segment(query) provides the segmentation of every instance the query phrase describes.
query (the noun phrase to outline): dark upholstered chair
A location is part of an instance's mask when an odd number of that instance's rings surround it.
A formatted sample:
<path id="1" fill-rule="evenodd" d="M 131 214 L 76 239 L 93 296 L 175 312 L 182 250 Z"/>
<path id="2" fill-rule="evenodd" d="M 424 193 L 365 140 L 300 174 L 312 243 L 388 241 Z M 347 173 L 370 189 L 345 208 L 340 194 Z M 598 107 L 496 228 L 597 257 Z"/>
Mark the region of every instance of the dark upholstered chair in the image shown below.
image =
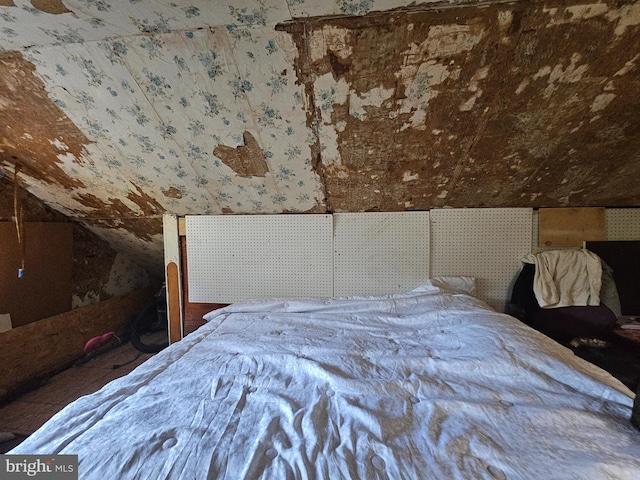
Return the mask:
<path id="1" fill-rule="evenodd" d="M 508 313 L 530 326 L 561 343 L 565 343 L 576 337 L 597 338 L 604 336 L 613 329 L 617 321 L 616 314 L 608 307 L 602 304 L 598 306 L 574 306 L 546 309 L 542 309 L 537 302 L 533 289 L 535 270 L 535 264 L 525 263 L 514 285 L 510 302 L 508 308 Z"/>

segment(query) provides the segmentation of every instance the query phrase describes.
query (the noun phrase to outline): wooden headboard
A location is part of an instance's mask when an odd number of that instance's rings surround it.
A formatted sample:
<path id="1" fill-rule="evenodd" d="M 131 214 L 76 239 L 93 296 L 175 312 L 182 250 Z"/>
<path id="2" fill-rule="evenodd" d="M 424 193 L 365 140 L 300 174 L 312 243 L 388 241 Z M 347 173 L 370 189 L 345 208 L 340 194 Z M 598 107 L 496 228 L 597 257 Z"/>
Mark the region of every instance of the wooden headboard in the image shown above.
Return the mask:
<path id="1" fill-rule="evenodd" d="M 499 311 L 503 311 L 513 283 L 521 268 L 521 260 L 524 255 L 547 245 L 538 245 L 539 214 L 528 208 L 484 208 L 450 209 L 443 208 L 422 212 L 333 213 L 333 269 L 334 295 L 391 293 L 410 287 L 412 282 L 443 275 L 475 276 L 479 297 Z M 203 324 L 202 315 L 232 300 L 217 299 L 211 303 L 190 302 L 186 254 L 188 240 L 185 218 L 165 214 L 164 221 L 165 258 L 170 341 L 176 341 Z M 589 246 L 613 268 L 624 313 L 634 315 L 640 314 L 637 274 L 640 270 L 640 209 L 606 208 L 605 212 L 606 242 L 590 242 Z M 415 259 L 427 253 L 427 275 Z M 420 236 L 417 248 L 409 239 Z M 617 260 L 613 253 L 623 256 Z"/>
<path id="2" fill-rule="evenodd" d="M 500 311 L 504 311 L 511 284 L 521 268 L 521 258 L 532 250 L 532 210 L 524 208 L 496 209 L 473 209 L 444 209 L 416 212 L 391 212 L 316 214 L 287 214 L 267 216 L 189 216 L 186 220 L 167 214 L 164 218 L 165 263 L 167 270 L 167 292 L 171 342 L 176 341 L 203 324 L 202 315 L 222 305 L 247 299 L 287 296 L 318 296 L 375 295 L 406 291 L 416 287 L 430 277 L 459 275 L 475 277 L 479 298 Z M 323 254 L 321 263 L 305 254 L 305 249 L 315 252 L 315 247 L 308 245 L 309 232 L 292 217 L 300 217 L 301 224 L 317 221 L 318 232 L 324 239 L 320 244 Z M 288 242 L 293 237 L 292 250 L 297 252 L 291 264 L 274 263 L 274 258 L 281 259 L 282 249 L 278 242 Z M 247 244 L 239 233 L 245 231 L 246 224 L 265 225 L 269 228 L 264 231 L 248 230 L 253 243 Z M 198 237 L 201 219 L 204 224 L 212 223 L 216 228 Z M 307 261 L 315 273 L 306 276 L 306 270 L 300 267 L 300 259 Z M 283 280 L 282 270 L 294 272 L 296 281 Z M 275 224 L 283 226 L 289 234 L 283 238 Z M 263 281 L 258 286 L 250 285 L 254 277 L 261 277 Z M 256 257 L 248 254 L 254 247 L 262 253 Z M 279 284 L 280 290 L 272 291 L 268 282 Z M 272 272 L 273 278 L 267 275 L 267 282 L 258 273 Z M 262 244 L 275 245 L 276 255 Z M 314 286 L 309 293 L 309 285 L 324 285 L 321 290 Z M 236 285 L 230 294 L 226 285 Z M 266 264 L 262 257 L 272 257 Z M 307 231 L 305 237 L 298 230 Z"/>

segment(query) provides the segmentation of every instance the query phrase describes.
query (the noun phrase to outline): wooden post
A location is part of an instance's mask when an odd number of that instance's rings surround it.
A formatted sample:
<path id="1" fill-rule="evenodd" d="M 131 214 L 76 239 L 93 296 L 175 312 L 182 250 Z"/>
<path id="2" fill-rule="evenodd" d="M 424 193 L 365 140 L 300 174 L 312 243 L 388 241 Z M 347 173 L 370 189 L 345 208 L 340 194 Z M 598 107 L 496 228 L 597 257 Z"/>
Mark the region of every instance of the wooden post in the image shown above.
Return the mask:
<path id="1" fill-rule="evenodd" d="M 167 297 L 167 310 L 168 320 L 169 342 L 173 343 L 183 338 L 183 308 L 181 272 L 181 263 L 179 233 L 179 225 L 178 218 L 174 215 L 164 214 L 163 219 L 164 251 L 165 267 L 165 277 Z"/>

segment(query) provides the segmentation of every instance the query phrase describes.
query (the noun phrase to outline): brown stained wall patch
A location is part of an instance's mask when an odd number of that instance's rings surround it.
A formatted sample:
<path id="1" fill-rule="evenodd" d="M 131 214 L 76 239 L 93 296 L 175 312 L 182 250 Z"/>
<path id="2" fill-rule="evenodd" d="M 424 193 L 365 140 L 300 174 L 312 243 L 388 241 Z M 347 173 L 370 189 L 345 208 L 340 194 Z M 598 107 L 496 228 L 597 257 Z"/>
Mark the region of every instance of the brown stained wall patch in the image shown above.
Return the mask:
<path id="1" fill-rule="evenodd" d="M 350 65 L 341 60 L 336 54 L 331 51 L 328 52 L 330 62 L 334 76 L 337 80 L 350 70 Z"/>
<path id="2" fill-rule="evenodd" d="M 116 256 L 116 252 L 105 241 L 100 239 L 93 233 L 78 224 L 75 224 L 73 238 L 73 295 L 81 298 L 90 297 L 99 297 L 101 301 L 111 296 L 103 293 L 103 287 L 108 283 L 110 272 Z"/>
<path id="3" fill-rule="evenodd" d="M 244 177 L 254 176 L 255 177 L 264 177 L 269 170 L 263 152 L 255 138 L 247 130 L 243 134 L 244 145 L 236 147 L 232 147 L 221 145 L 217 146 L 213 151 L 214 155 L 222 160 L 222 162 L 234 170 L 239 176 Z"/>
<path id="4" fill-rule="evenodd" d="M 141 212 L 134 211 L 121 200 L 117 198 L 112 198 L 105 202 L 94 195 L 89 193 L 81 193 L 76 195 L 74 199 L 86 207 L 93 209 L 92 213 L 76 212 L 81 216 L 85 216 L 93 218 L 109 218 L 114 217 L 118 219 L 127 218 L 135 218 L 143 216 L 150 216 L 162 214 L 166 211 L 158 202 L 136 186 L 138 193 L 130 192 L 126 197 L 141 208 Z"/>
<path id="5" fill-rule="evenodd" d="M 26 222 L 64 222 L 69 221 L 67 217 L 49 207 L 30 193 L 19 186 L 19 195 L 22 206 L 23 214 L 23 220 Z M 13 221 L 14 213 L 14 182 L 7 177 L 0 177 L 0 222 Z"/>
<path id="6" fill-rule="evenodd" d="M 175 187 L 173 187 L 173 186 L 166 190 L 163 190 L 162 192 L 164 196 L 170 198 L 181 199 L 183 196 L 181 191 Z"/>
<path id="7" fill-rule="evenodd" d="M 110 199 L 108 204 L 106 203 L 94 195 L 89 193 L 80 193 L 74 196 L 74 199 L 86 207 L 92 208 L 94 211 L 88 216 L 97 218 L 110 217 L 128 217 L 135 216 L 134 212 L 118 198 Z M 76 212 L 82 217 L 83 212 Z"/>
<path id="8" fill-rule="evenodd" d="M 615 1 L 596 3 L 572 0 L 550 0 L 542 4 L 535 2 L 494 3 L 480 6 L 415 8 L 358 17 L 300 19 L 277 27 L 291 33 L 299 50 L 297 72 L 309 98 L 308 124 L 313 127 L 321 123 L 320 140 L 336 148 L 338 161 L 328 156 L 316 165 L 327 190 L 326 204 L 334 211 L 403 210 L 455 207 L 634 206 L 640 197 L 640 160 L 640 106 L 637 52 L 640 48 L 640 27 L 635 12 Z M 336 90 L 335 100 L 324 92 Z"/>
<path id="9" fill-rule="evenodd" d="M 53 184 L 67 189 L 84 188 L 83 182 L 70 176 L 58 165 L 62 162 L 57 155 L 73 156 L 76 162 L 81 162 L 83 147 L 91 142 L 49 98 L 43 83 L 36 75 L 34 65 L 27 61 L 17 52 L 0 53 L 0 126 L 0 165 L 10 169 L 17 160 L 21 166 L 21 174 L 48 184 Z"/>
<path id="10" fill-rule="evenodd" d="M 0 0 L 0 6 L 13 7 L 15 6 L 15 3 L 11 0 Z"/>
<path id="11" fill-rule="evenodd" d="M 70 10 L 67 9 L 61 0 L 31 0 L 31 4 L 37 9 L 44 12 L 51 14 L 57 14 L 70 13 Z"/>
<path id="12" fill-rule="evenodd" d="M 333 212 L 326 180 L 326 169 L 322 159 L 322 147 L 318 133 L 321 115 L 320 108 L 316 102 L 316 97 L 314 93 L 314 82 L 318 74 L 312 69 L 309 49 L 308 26 L 305 22 L 295 21 L 276 25 L 276 30 L 289 32 L 300 53 L 294 57 L 294 62 L 298 85 L 302 85 L 305 94 L 306 112 L 306 124 L 309 129 L 314 132 L 313 140 L 309 145 L 311 156 L 311 167 L 321 180 L 324 198 L 319 203 L 324 204 L 327 212 Z"/>
<path id="13" fill-rule="evenodd" d="M 149 195 L 143 191 L 140 187 L 134 185 L 139 194 L 131 192 L 127 195 L 127 198 L 139 206 L 144 216 L 151 216 L 164 213 L 165 211 L 161 204 Z"/>

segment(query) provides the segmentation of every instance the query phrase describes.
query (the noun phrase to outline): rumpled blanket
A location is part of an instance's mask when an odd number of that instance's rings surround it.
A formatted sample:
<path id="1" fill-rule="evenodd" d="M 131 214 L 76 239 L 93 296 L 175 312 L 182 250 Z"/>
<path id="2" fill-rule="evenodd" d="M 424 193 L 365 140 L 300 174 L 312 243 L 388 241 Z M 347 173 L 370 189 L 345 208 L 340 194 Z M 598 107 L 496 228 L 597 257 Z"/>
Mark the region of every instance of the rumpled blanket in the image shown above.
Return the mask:
<path id="1" fill-rule="evenodd" d="M 466 293 L 473 287 L 467 280 L 447 288 L 443 282 L 433 280 L 410 292 L 373 297 L 265 299 L 234 304 L 206 315 L 207 324 L 152 357 L 130 373 L 71 403 L 9 454 L 77 454 L 80 480 L 201 480 L 358 479 L 473 480 L 477 479 L 640 480 L 640 433 L 630 422 L 634 394 L 616 378 L 516 319 L 494 311 Z"/>
<path id="2" fill-rule="evenodd" d="M 534 293 L 541 308 L 554 308 L 572 306 L 595 306 L 600 305 L 600 293 L 602 282 L 602 267 L 600 258 L 594 253 L 585 249 L 580 250 L 553 250 L 525 256 L 521 261 L 536 265 L 534 280 Z"/>

